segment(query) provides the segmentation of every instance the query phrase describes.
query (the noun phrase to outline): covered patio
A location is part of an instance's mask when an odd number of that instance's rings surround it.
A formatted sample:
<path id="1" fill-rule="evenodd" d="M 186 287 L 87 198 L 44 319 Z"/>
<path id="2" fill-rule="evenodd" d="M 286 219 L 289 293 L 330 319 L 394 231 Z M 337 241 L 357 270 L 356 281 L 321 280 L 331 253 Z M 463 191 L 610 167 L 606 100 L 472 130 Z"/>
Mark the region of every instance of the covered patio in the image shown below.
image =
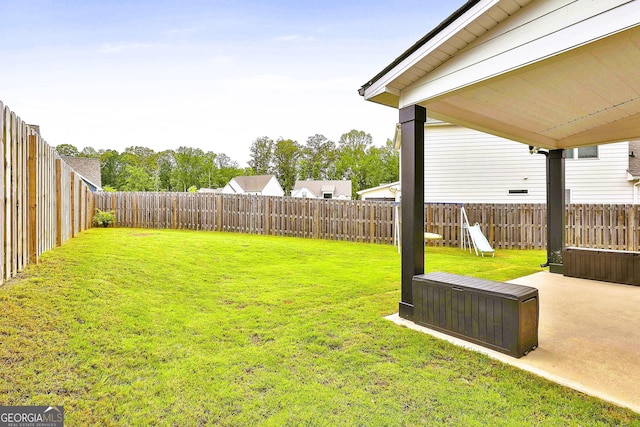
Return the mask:
<path id="1" fill-rule="evenodd" d="M 485 354 L 491 357 L 591 395 L 640 412 L 640 372 L 637 368 L 640 349 L 640 288 L 631 286 L 559 276 L 548 272 L 542 272 L 510 281 L 514 283 L 538 288 L 541 298 L 540 307 L 539 348 L 522 358 L 517 359 L 472 343 L 422 327 L 395 314 L 388 318 L 399 324 L 422 331 Z"/>
<path id="2" fill-rule="evenodd" d="M 547 259 L 543 263 L 550 271 L 521 279 L 517 283 L 539 288 L 540 293 L 540 347 L 516 363 L 530 364 L 533 369 L 548 370 L 570 386 L 598 389 L 601 397 L 638 409 L 638 379 L 631 363 L 638 352 L 636 332 L 640 326 L 637 310 L 639 288 L 564 277 L 565 223 L 564 213 L 565 197 L 564 169 L 565 150 L 640 138 L 640 2 L 617 0 L 595 2 L 588 0 L 470 0 L 361 87 L 358 92 L 367 100 L 398 109 L 401 135 L 402 235 L 402 270 L 399 318 L 411 321 L 414 317 L 412 282 L 415 276 L 424 274 L 424 158 L 425 124 L 427 116 L 520 142 L 528 146 L 531 154 L 545 154 L 547 173 Z"/>

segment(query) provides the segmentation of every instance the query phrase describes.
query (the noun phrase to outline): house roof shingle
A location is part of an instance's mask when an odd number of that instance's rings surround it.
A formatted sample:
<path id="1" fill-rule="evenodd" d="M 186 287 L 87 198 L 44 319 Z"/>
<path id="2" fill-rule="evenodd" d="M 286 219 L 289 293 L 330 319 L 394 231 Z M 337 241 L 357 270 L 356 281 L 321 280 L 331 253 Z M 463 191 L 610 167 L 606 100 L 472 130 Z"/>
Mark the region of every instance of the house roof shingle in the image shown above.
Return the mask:
<path id="1" fill-rule="evenodd" d="M 96 158 L 81 157 L 61 156 L 64 162 L 66 163 L 76 172 L 99 187 L 102 187 L 101 178 L 101 170 L 100 159 Z"/>
<path id="2" fill-rule="evenodd" d="M 272 178 L 275 178 L 275 175 L 257 175 L 255 176 L 239 176 L 234 178 L 240 187 L 246 192 L 261 192 Z"/>

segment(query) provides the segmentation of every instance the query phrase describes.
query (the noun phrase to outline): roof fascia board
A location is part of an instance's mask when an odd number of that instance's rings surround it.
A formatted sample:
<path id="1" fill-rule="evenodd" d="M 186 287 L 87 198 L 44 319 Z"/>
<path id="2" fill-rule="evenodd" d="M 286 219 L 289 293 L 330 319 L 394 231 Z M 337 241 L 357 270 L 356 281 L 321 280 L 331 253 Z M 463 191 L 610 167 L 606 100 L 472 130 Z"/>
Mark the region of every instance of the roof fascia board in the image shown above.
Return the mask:
<path id="1" fill-rule="evenodd" d="M 394 182 L 380 185 L 376 187 L 361 190 L 356 192 L 356 193 L 360 195 L 369 192 L 391 187 L 395 185 L 399 185 L 401 181 L 398 181 Z"/>
<path id="2" fill-rule="evenodd" d="M 418 47 L 412 47 L 407 52 L 415 51 L 409 54 L 405 53 L 390 65 L 387 70 L 372 79 L 369 86 L 366 85 L 362 87 L 365 100 L 371 98 L 385 91 L 395 95 L 394 89 L 387 87 L 389 83 L 430 53 L 452 37 L 496 4 L 501 0 L 479 0 L 481 1 L 469 2 L 462 7 L 470 7 L 450 22 L 451 17 L 444 21 L 441 28 L 437 27 L 435 33 L 429 33 L 424 39 L 417 43 Z M 461 9 L 453 13 L 452 17 L 457 15 Z"/>
<path id="3" fill-rule="evenodd" d="M 464 67 L 458 66 L 465 54 L 451 60 L 404 90 L 400 98 L 399 108 L 423 102 L 428 103 L 441 97 L 450 95 L 455 92 L 516 70 L 531 66 L 556 57 L 560 54 L 573 50 L 640 25 L 637 18 L 640 14 L 640 2 L 631 1 L 541 37 L 495 55 L 490 56 Z M 590 35 L 585 40 L 585 34 Z"/>
<path id="4" fill-rule="evenodd" d="M 275 183 L 278 187 L 282 188 L 281 187 L 277 179 L 274 175 L 271 175 L 271 178 L 266 182 L 265 183 L 260 191 L 264 191 L 264 190 L 270 183 L 275 181 Z"/>
<path id="5" fill-rule="evenodd" d="M 243 193 L 245 192 L 243 188 L 234 177 L 229 183 L 230 186 L 235 193 Z"/>
<path id="6" fill-rule="evenodd" d="M 98 191 L 102 191 L 104 189 L 100 186 L 99 186 L 92 181 L 77 172 L 76 171 L 76 176 L 77 174 L 80 178 L 80 179 L 84 181 L 88 184 L 92 186 L 98 190 Z"/>

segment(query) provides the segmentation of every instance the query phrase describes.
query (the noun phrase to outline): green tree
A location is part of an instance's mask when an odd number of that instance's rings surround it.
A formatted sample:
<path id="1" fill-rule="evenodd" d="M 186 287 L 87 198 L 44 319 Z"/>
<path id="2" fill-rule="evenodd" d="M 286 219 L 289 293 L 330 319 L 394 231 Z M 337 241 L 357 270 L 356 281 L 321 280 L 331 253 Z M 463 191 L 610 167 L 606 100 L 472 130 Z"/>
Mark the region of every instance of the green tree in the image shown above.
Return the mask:
<path id="1" fill-rule="evenodd" d="M 203 173 L 200 184 L 201 184 L 201 187 L 212 188 L 218 174 L 218 169 L 216 161 L 217 156 L 218 155 L 210 151 L 203 154 L 202 159 L 202 173 Z"/>
<path id="2" fill-rule="evenodd" d="M 215 187 L 218 188 L 225 186 L 231 179 L 237 176 L 245 175 L 244 171 L 239 168 L 238 162 L 232 160 L 229 156 L 224 153 L 219 153 L 216 158 L 216 163 L 218 170 L 215 183 Z"/>
<path id="3" fill-rule="evenodd" d="M 381 183 L 384 172 L 384 167 L 382 155 L 383 149 L 376 147 L 369 147 L 362 159 L 360 166 L 360 172 L 358 178 L 358 183 L 359 189 L 375 187 Z"/>
<path id="4" fill-rule="evenodd" d="M 274 164 L 274 171 L 278 180 L 286 194 L 290 194 L 290 192 L 293 188 L 297 177 L 297 163 L 301 148 L 298 143 L 290 139 L 278 139 L 275 145 L 273 154 Z"/>
<path id="5" fill-rule="evenodd" d="M 93 148 L 94 147 L 86 147 L 82 149 L 82 150 L 79 154 L 80 157 L 97 158 L 99 158 L 101 153 Z"/>
<path id="6" fill-rule="evenodd" d="M 382 163 L 383 171 L 380 183 L 376 185 L 398 181 L 400 176 L 399 155 L 399 151 L 394 148 L 394 144 L 392 140 L 388 139 L 381 152 Z"/>
<path id="7" fill-rule="evenodd" d="M 183 146 L 175 150 L 174 153 L 175 166 L 172 172 L 172 179 L 173 187 L 178 191 L 187 191 L 188 188 L 192 186 L 199 186 L 201 177 L 203 174 L 203 168 L 202 161 L 204 154 L 202 150 Z"/>
<path id="8" fill-rule="evenodd" d="M 250 167 L 255 175 L 263 175 L 272 173 L 272 169 L 274 148 L 274 142 L 270 138 L 266 137 L 261 137 L 254 140 L 250 148 L 250 159 L 248 163 Z"/>
<path id="9" fill-rule="evenodd" d="M 319 180 L 330 179 L 334 159 L 335 143 L 329 140 L 323 135 L 317 134 L 308 138 L 306 144 L 300 153 L 299 170 L 299 177 L 302 179 L 308 179 Z"/>
<path id="10" fill-rule="evenodd" d="M 126 178 L 125 171 L 126 164 L 116 150 L 109 149 L 104 151 L 100 156 L 101 170 L 101 178 L 103 186 L 109 186 L 117 189 L 121 189 Z"/>
<path id="11" fill-rule="evenodd" d="M 171 179 L 175 165 L 174 153 L 173 150 L 164 150 L 166 151 L 159 152 L 156 157 L 156 163 L 157 165 L 156 174 L 154 178 L 155 191 L 174 191 L 175 189 L 172 185 Z"/>
<path id="12" fill-rule="evenodd" d="M 372 144 L 372 139 L 371 135 L 362 131 L 353 130 L 342 135 L 339 142 L 338 151 L 336 161 L 336 175 L 340 176 L 340 179 L 348 179 L 352 181 L 352 197 L 356 199 L 359 190 L 367 187 L 368 181 L 366 177 L 367 169 L 365 165 L 367 162 L 365 158 Z"/>
<path id="13" fill-rule="evenodd" d="M 215 161 L 218 168 L 218 169 L 229 168 L 239 168 L 239 166 L 238 162 L 232 160 L 227 154 L 223 153 L 219 153 L 216 157 Z"/>
<path id="14" fill-rule="evenodd" d="M 132 147 L 127 147 L 121 155 L 124 162 L 128 165 L 139 167 L 150 177 L 153 183 L 149 190 L 158 190 L 158 177 L 159 169 L 157 161 L 158 154 L 152 149 L 141 146 L 130 146 Z"/>
<path id="15" fill-rule="evenodd" d="M 55 148 L 59 155 L 63 156 L 76 157 L 80 154 L 79 153 L 78 149 L 74 145 L 68 144 L 60 144 Z"/>
<path id="16" fill-rule="evenodd" d="M 145 147 L 139 146 L 132 146 L 126 148 L 122 154 L 123 157 L 127 159 L 127 163 L 133 165 L 142 167 L 146 172 L 150 174 L 156 167 L 156 160 L 157 154 L 153 149 Z"/>
<path id="17" fill-rule="evenodd" d="M 148 191 L 153 189 L 153 180 L 141 166 L 137 166 L 128 164 L 125 168 L 126 177 L 124 183 L 121 187 L 122 191 Z"/>

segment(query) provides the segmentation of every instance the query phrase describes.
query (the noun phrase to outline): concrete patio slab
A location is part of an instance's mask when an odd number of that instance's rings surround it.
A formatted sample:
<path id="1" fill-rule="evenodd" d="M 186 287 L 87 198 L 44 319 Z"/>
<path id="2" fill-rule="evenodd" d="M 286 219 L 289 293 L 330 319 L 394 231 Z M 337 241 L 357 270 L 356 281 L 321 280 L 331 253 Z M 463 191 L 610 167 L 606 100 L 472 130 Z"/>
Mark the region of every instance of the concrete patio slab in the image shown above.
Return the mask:
<path id="1" fill-rule="evenodd" d="M 565 277 L 547 272 L 542 272 L 510 281 L 513 283 L 535 287 L 539 290 L 540 302 L 539 347 L 520 360 L 489 349 L 415 324 L 394 314 L 386 318 L 402 325 L 424 332 L 485 354 L 491 357 L 588 394 L 630 409 L 640 413 L 640 287 Z"/>

